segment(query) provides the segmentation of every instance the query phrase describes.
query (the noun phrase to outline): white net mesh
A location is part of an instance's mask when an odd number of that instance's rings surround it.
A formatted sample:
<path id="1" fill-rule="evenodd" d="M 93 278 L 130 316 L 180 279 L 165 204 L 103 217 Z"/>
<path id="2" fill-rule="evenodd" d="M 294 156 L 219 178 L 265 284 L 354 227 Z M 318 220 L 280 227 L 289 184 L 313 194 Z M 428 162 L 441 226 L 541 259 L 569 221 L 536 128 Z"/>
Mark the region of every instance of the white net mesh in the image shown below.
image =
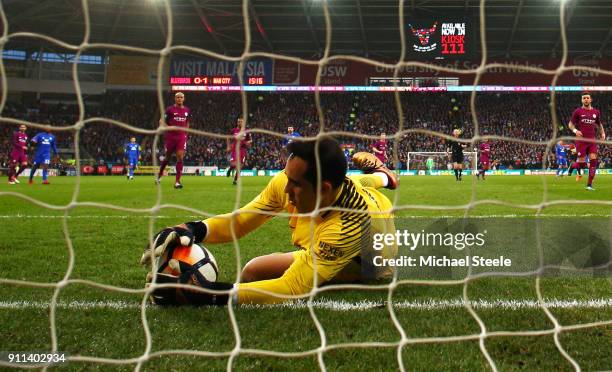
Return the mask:
<path id="1" fill-rule="evenodd" d="M 0 198 L 15 197 L 46 209 L 63 211 L 62 227 L 68 251 L 68 266 L 62 280 L 50 283 L 0 278 L 2 285 L 21 287 L 53 288 L 54 292 L 49 308 L 49 325 L 51 340 L 51 351 L 58 351 L 58 332 L 56 318 L 60 293 L 69 285 L 81 284 L 109 291 L 142 295 L 140 310 L 146 346 L 138 358 L 116 359 L 75 355 L 69 357 L 69 361 L 122 365 L 135 364 L 137 371 L 148 361 L 155 357 L 171 355 L 188 355 L 210 357 L 228 357 L 227 369 L 231 371 L 238 355 L 267 356 L 282 358 L 294 358 L 316 355 L 320 370 L 327 370 L 323 354 L 333 350 L 351 348 L 395 348 L 399 370 L 409 370 L 401 354 L 407 345 L 447 343 L 462 341 L 478 341 L 480 350 L 491 369 L 497 370 L 497 364 L 488 351 L 485 340 L 514 336 L 531 336 L 552 335 L 557 351 L 578 371 L 580 367 L 559 338 L 564 332 L 612 325 L 612 320 L 607 320 L 574 324 L 561 324 L 549 308 L 555 306 L 543 298 L 539 270 L 530 274 L 536 275 L 535 288 L 538 300 L 533 304 L 541 309 L 552 324 L 551 328 L 529 331 L 490 331 L 478 312 L 483 303 L 473 303 L 467 294 L 470 283 L 481 276 L 470 273 L 462 280 L 412 280 L 395 278 L 388 284 L 375 286 L 365 285 L 333 285 L 316 289 L 302 297 L 320 337 L 319 347 L 299 352 L 285 352 L 243 348 L 241 333 L 233 306 L 228 307 L 229 318 L 235 339 L 235 346 L 230 350 L 222 352 L 183 350 L 166 350 L 153 352 L 153 340 L 149 324 L 147 294 L 156 287 L 136 289 L 106 285 L 93 281 L 72 278 L 76 259 L 68 224 L 68 213 L 76 207 L 98 207 L 130 213 L 149 214 L 149 242 L 155 233 L 155 224 L 158 213 L 165 208 L 174 208 L 202 217 L 211 216 L 207 211 L 194 209 L 189 206 L 162 204 L 162 191 L 157 188 L 156 201 L 150 208 L 138 209 L 103 203 L 77 201 L 82 177 L 77 172 L 76 183 L 70 202 L 64 205 L 52 205 L 17 192 L 0 192 Z M 315 62 L 286 56 L 251 52 L 251 35 L 248 0 L 242 2 L 245 45 L 243 54 L 238 58 L 232 58 L 203 49 L 174 44 L 172 7 L 168 0 L 162 2 L 167 18 L 166 40 L 163 49 L 156 50 L 90 42 L 91 22 L 87 0 L 81 2 L 86 34 L 80 44 L 69 44 L 45 35 L 25 32 L 12 32 L 4 10 L 0 8 L 3 27 L 1 46 L 16 38 L 39 39 L 76 53 L 76 60 L 87 49 L 103 49 L 159 56 L 157 88 L 158 107 L 163 108 L 163 69 L 170 52 L 183 51 L 230 61 L 240 60 L 240 71 L 244 68 L 243 61 L 253 57 L 267 57 L 317 65 L 316 86 L 321 82 L 322 67 L 335 60 L 350 60 L 395 70 L 393 77 L 398 77 L 401 67 L 426 67 L 438 71 L 454 72 L 453 69 L 413 61 L 405 62 L 406 48 L 404 15 L 405 1 L 399 1 L 397 8 L 401 42 L 400 63 L 388 64 L 350 55 L 331 56 L 330 51 L 333 30 L 327 0 L 321 1 L 325 22 L 325 48 L 322 58 Z M 400 336 L 399 340 L 392 342 L 365 342 L 334 344 L 328 343 L 326 332 L 315 310 L 315 297 L 323 292 L 341 290 L 370 290 L 374 288 L 387 290 L 386 308 L 393 324 Z M 398 304 L 394 302 L 394 293 L 398 287 L 407 284 L 426 286 L 463 286 L 463 300 L 455 305 L 464 307 L 481 328 L 478 333 L 446 337 L 416 338 L 410 337 L 396 314 Z M 548 200 L 548 186 L 544 180 L 544 192 L 542 200 L 536 204 L 523 205 L 497 200 L 477 200 L 474 183 L 470 201 L 463 205 L 432 206 L 426 205 L 399 205 L 398 198 L 400 191 L 396 192 L 393 201 L 394 211 L 413 210 L 465 210 L 466 217 L 474 207 L 485 205 L 497 205 L 530 209 L 538 215 L 548 207 L 555 205 L 593 204 L 612 206 L 612 201 L 580 200 Z M 167 128 L 148 130 L 107 118 L 85 118 L 85 106 L 79 80 L 79 65 L 75 62 L 72 66 L 73 83 L 79 109 L 78 120 L 70 126 L 50 128 L 54 131 L 68 131 L 73 133 L 78 168 L 80 134 L 82 129 L 95 122 L 104 122 L 131 132 L 155 136 L 153 148 L 157 148 L 159 137 Z M 545 146 L 548 155 L 558 136 L 559 120 L 555 109 L 555 90 L 551 94 L 552 138 L 544 141 L 531 141 L 499 136 L 482 136 L 476 108 L 476 91 L 472 92 L 470 102 L 473 136 L 463 141 L 474 144 L 485 137 L 529 145 Z M 612 75 L 612 71 L 602 71 L 591 67 L 567 66 L 567 41 L 564 22 L 559 22 L 563 51 L 560 65 L 554 71 L 525 66 L 524 71 L 551 76 L 553 87 L 562 73 L 577 70 Z M 399 92 L 394 92 L 398 121 L 396 134 L 388 136 L 394 140 L 394 162 L 398 160 L 398 144 L 406 134 L 424 134 L 452 140 L 449 134 L 420 129 L 413 129 L 406 123 Z M 476 74 L 475 86 L 488 68 L 507 67 L 503 64 L 487 64 L 485 1 L 480 0 L 480 34 L 482 53 L 480 65 L 475 69 L 460 72 Z M 314 94 L 320 126 L 319 134 L 330 133 L 321 104 L 319 90 Z M 0 98 L 0 112 L 5 106 L 9 90 L 4 65 L 0 63 L 2 90 Z M 206 131 L 190 129 L 190 134 L 224 139 L 229 137 Z M 370 140 L 378 139 L 377 134 L 355 134 L 347 132 L 332 133 Z M 237 272 L 241 269 L 240 246 L 238 240 L 234 238 Z M 243 117 L 248 118 L 246 93 L 241 91 Z M 239 182 L 234 210 L 239 208 L 243 188 Z M 281 137 L 281 133 L 253 128 L 252 132 Z M 18 125 L 21 121 L 2 116 L 2 124 Z M 43 129 L 48 127 L 40 123 L 27 123 L 31 127 Z M 565 19 L 565 6 L 560 6 L 560 19 Z M 19 366 L 11 363 L 2 362 L 3 366 Z M 318 207 L 311 215 L 316 215 L 321 211 Z M 243 74 L 238 74 L 242 86 Z"/>

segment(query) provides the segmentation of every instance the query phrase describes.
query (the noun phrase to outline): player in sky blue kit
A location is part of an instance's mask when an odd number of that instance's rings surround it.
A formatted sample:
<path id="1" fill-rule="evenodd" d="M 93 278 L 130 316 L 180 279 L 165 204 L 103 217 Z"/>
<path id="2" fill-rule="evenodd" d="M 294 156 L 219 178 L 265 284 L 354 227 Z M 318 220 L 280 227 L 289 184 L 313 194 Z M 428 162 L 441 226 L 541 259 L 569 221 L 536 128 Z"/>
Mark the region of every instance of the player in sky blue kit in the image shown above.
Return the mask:
<path id="1" fill-rule="evenodd" d="M 33 166 L 30 172 L 29 180 L 29 184 L 33 184 L 33 177 L 36 171 L 42 163 L 43 173 L 43 180 L 42 184 L 48 185 L 49 183 L 47 179 L 48 173 L 48 167 L 51 161 L 51 149 L 57 157 L 58 154 L 55 136 L 48 131 L 39 133 L 30 140 L 37 145 L 36 154 L 35 154 Z"/>
<path id="2" fill-rule="evenodd" d="M 129 180 L 133 180 L 134 172 L 135 168 L 138 164 L 139 160 L 141 159 L 140 152 L 141 149 L 140 146 L 136 141 L 136 137 L 131 137 L 130 142 L 125 145 L 124 152 L 124 157 L 127 159 L 129 168 L 127 178 Z"/>
<path id="3" fill-rule="evenodd" d="M 567 149 L 562 140 L 560 140 L 555 146 L 556 160 L 558 167 L 556 174 L 557 177 L 560 177 L 564 176 L 568 169 L 567 153 Z"/>

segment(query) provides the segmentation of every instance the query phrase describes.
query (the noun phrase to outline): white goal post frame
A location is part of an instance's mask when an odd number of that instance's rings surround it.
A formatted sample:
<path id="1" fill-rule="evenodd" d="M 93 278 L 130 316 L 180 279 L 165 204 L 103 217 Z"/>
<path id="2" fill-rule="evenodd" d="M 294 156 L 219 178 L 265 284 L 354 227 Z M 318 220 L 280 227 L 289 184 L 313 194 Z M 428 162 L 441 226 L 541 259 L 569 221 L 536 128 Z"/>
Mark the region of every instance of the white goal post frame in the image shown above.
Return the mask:
<path id="1" fill-rule="evenodd" d="M 412 151 L 407 153 L 407 159 L 406 170 L 410 170 L 411 154 L 414 159 L 414 155 L 418 154 L 420 156 L 426 156 L 431 155 L 442 156 L 448 159 L 448 153 L 444 152 L 430 152 Z M 468 156 L 468 155 L 472 156 L 471 160 L 471 168 L 473 171 L 477 171 L 478 159 L 478 151 L 472 151 L 468 152 L 464 151 L 464 156 Z"/>

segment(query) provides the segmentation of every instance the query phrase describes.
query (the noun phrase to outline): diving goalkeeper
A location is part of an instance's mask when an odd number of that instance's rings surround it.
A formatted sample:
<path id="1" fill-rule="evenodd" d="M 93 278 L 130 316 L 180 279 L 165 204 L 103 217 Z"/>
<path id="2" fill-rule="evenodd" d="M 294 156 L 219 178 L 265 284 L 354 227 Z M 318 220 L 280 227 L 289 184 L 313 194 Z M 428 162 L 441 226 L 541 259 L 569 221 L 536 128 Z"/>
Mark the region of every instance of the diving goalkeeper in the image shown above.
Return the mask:
<path id="1" fill-rule="evenodd" d="M 396 176 L 370 153 L 356 153 L 352 161 L 367 174 L 346 178 L 346 160 L 338 143 L 330 137 L 323 137 L 318 140 L 294 141 L 287 146 L 289 156 L 285 170 L 274 177 L 259 195 L 235 214 L 226 214 L 167 228 L 155 235 L 152 249 L 148 248 L 141 259 L 142 264 L 149 264 L 152 252 L 158 257 L 173 246 L 197 243 L 213 244 L 232 241 L 230 222 L 238 239 L 272 218 L 275 213 L 286 211 L 292 215 L 289 221 L 293 244 L 299 248 L 295 252 L 273 254 L 254 258 L 243 268 L 241 282 L 236 284 L 215 282 L 208 283 L 203 287 L 214 290 L 229 290 L 236 286 L 234 304 L 270 304 L 286 301 L 288 296 L 306 295 L 317 285 L 332 282 L 353 282 L 368 278 L 383 278 L 392 275 L 391 267 L 374 267 L 372 263 L 375 256 L 391 259 L 397 252 L 395 242 L 378 251 L 373 249 L 372 238 L 375 233 L 395 233 L 391 201 L 376 189 L 383 187 L 395 189 L 398 183 Z M 171 287 L 160 287 L 152 293 L 153 301 L 160 304 L 227 305 L 229 294 L 214 294 Z M 157 283 L 182 283 L 179 277 L 157 273 Z M 319 210 L 316 215 L 296 215 L 313 213 L 319 196 Z M 319 183 L 315 151 L 321 165 Z M 316 184 L 320 184 L 318 194 Z"/>

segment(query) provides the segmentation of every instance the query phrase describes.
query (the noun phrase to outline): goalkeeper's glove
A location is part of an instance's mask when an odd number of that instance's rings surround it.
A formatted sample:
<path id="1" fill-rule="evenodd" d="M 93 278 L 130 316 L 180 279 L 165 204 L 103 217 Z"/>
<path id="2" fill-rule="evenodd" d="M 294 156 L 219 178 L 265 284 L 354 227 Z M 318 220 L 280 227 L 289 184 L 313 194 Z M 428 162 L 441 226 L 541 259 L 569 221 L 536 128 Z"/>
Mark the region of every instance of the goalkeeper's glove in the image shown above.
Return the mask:
<path id="1" fill-rule="evenodd" d="M 149 294 L 151 301 L 155 304 L 165 306 L 173 306 L 186 305 L 197 306 L 212 305 L 223 306 L 227 305 L 229 298 L 229 293 L 217 294 L 209 293 L 186 288 L 170 287 L 157 288 Z M 186 271 L 177 276 L 161 273 L 157 274 L 156 284 L 188 284 L 190 276 L 190 271 Z M 218 282 L 206 282 L 200 287 L 217 291 L 228 291 L 233 288 L 233 284 Z M 153 279 L 153 274 L 148 272 L 145 287 L 150 287 Z"/>
<path id="2" fill-rule="evenodd" d="M 152 258 L 161 256 L 167 249 L 171 249 L 180 246 L 189 246 L 195 243 L 199 243 L 206 237 L 207 231 L 206 225 L 201 221 L 193 221 L 180 225 L 166 228 L 157 233 L 153 238 L 153 249 L 147 245 L 142 256 L 140 261 L 142 265 L 146 265 L 150 263 Z"/>

